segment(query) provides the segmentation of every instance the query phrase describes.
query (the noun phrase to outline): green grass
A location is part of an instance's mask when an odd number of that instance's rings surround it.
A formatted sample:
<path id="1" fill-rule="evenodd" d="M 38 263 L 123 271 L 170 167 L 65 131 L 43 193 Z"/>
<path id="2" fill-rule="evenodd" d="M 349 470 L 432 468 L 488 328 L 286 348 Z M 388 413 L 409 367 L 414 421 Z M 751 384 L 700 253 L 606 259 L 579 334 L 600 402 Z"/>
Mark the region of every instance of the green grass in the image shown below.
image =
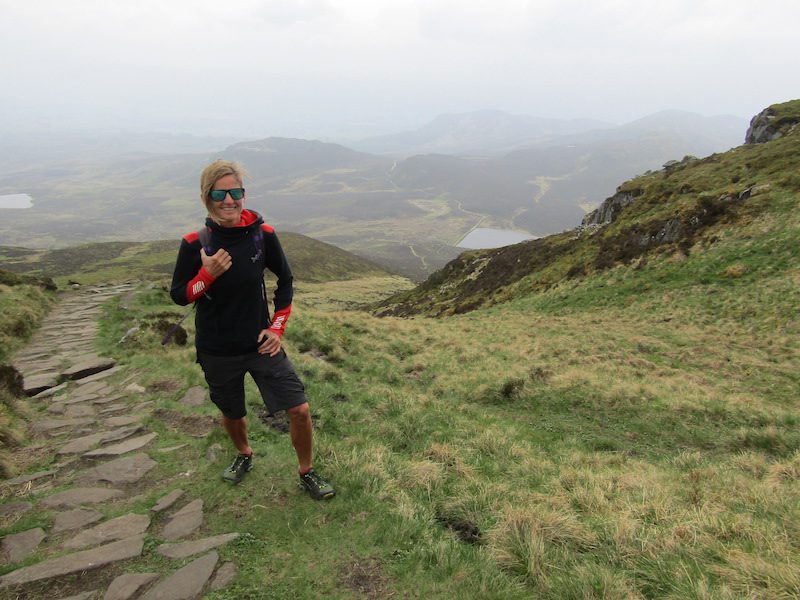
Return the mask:
<path id="1" fill-rule="evenodd" d="M 178 486 L 205 501 L 207 534 L 236 530 L 246 534 L 219 552 L 240 567 L 235 585 L 209 598 L 355 597 L 616 598 L 791 598 L 797 578 L 800 456 L 796 399 L 797 325 L 767 335 L 768 307 L 742 318 L 735 306 L 768 297 L 743 277 L 675 288 L 655 285 L 660 276 L 679 282 L 679 275 L 659 273 L 686 264 L 665 259 L 642 268 L 624 267 L 474 313 L 443 319 L 381 319 L 343 307 L 368 293 L 384 293 L 395 284 L 387 279 L 301 285 L 285 343 L 307 387 L 315 424 L 318 468 L 337 485 L 339 496 L 324 505 L 310 501 L 295 487 L 295 458 L 287 436 L 263 425 L 256 417 L 260 402 L 253 384 L 248 384 L 250 438 L 257 457 L 256 468 L 238 488 L 223 486 L 218 476 L 231 458 L 229 443 L 217 425 L 204 437 L 188 437 L 184 427 L 198 418 L 217 418 L 213 405 L 190 410 L 177 402 L 186 388 L 203 382 L 191 347 L 159 346 L 160 335 L 148 326 L 164 313 L 179 314 L 159 287 L 139 292 L 131 311 L 110 307 L 103 324 L 103 351 L 112 353 L 137 374 L 161 413 L 149 422 L 160 448 L 189 444 L 168 455 L 153 452 L 162 484 L 140 501 L 142 510 Z M 152 536 L 134 571 L 169 568 L 153 549 L 160 541 Z M 143 327 L 129 346 L 116 343 L 133 324 Z M 717 304 L 698 313 L 712 285 Z M 210 461 L 204 458 L 215 443 L 223 447 Z M 788 291 L 777 286 L 773 300 L 777 304 Z"/>

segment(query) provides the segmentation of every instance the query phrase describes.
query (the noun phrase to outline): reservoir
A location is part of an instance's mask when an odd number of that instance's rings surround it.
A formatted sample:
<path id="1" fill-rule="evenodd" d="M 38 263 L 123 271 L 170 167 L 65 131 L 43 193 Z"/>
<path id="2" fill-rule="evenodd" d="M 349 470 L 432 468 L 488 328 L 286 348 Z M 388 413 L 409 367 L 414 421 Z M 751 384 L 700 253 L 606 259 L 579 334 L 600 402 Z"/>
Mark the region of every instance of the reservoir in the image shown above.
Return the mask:
<path id="1" fill-rule="evenodd" d="M 487 249 L 496 248 L 534 239 L 537 238 L 528 232 L 522 231 L 509 230 L 485 228 L 475 228 L 464 237 L 456 246 L 469 249 Z"/>
<path id="2" fill-rule="evenodd" d="M 33 205 L 33 199 L 27 194 L 13 194 L 9 195 L 0 195 L 0 208 L 21 209 L 31 208 Z"/>

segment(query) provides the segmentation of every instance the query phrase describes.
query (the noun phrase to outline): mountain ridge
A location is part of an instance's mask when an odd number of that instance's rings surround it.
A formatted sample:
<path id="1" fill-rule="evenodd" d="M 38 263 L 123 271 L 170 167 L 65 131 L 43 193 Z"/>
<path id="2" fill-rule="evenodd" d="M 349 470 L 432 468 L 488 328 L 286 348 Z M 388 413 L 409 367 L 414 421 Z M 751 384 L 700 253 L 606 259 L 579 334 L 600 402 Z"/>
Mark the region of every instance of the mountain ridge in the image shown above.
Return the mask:
<path id="1" fill-rule="evenodd" d="M 375 308 L 378 314 L 404 316 L 419 314 L 438 315 L 466 312 L 507 300 L 522 290 L 544 290 L 564 282 L 623 265 L 644 265 L 656 255 L 678 254 L 687 257 L 699 243 L 699 252 L 719 239 L 722 232 L 738 223 L 748 223 L 771 210 L 771 203 L 796 203 L 800 185 L 800 137 L 795 129 L 800 117 L 800 100 L 772 106 L 769 110 L 782 113 L 783 134 L 767 143 L 746 145 L 701 159 L 687 156 L 682 161 L 670 161 L 662 170 L 626 181 L 617 188 L 618 192 L 573 230 L 495 250 L 465 252 L 416 288 L 388 299 Z"/>

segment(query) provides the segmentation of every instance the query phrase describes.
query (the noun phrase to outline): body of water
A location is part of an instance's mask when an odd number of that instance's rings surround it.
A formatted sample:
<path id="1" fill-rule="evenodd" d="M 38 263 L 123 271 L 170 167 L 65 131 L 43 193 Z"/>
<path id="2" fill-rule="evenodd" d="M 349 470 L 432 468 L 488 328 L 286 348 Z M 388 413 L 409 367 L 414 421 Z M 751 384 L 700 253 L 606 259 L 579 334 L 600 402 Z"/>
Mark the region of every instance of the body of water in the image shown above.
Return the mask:
<path id="1" fill-rule="evenodd" d="M 33 198 L 27 194 L 12 194 L 10 195 L 0 195 L 0 208 L 22 209 L 31 208 L 33 205 Z"/>
<path id="2" fill-rule="evenodd" d="M 536 239 L 536 236 L 524 231 L 484 228 L 475 228 L 464 237 L 456 246 L 469 249 L 491 249 L 514 244 L 532 239 Z"/>

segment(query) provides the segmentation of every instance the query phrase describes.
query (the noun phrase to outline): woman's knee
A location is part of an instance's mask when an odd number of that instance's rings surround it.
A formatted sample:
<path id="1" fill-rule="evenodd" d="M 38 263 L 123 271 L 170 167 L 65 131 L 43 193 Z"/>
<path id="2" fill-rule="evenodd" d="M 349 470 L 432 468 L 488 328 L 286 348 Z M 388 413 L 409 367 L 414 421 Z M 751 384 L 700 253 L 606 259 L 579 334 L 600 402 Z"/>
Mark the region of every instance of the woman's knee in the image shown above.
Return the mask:
<path id="1" fill-rule="evenodd" d="M 298 406 L 293 407 L 287 410 L 287 413 L 292 420 L 303 421 L 307 420 L 310 416 L 309 406 L 307 402 Z"/>

